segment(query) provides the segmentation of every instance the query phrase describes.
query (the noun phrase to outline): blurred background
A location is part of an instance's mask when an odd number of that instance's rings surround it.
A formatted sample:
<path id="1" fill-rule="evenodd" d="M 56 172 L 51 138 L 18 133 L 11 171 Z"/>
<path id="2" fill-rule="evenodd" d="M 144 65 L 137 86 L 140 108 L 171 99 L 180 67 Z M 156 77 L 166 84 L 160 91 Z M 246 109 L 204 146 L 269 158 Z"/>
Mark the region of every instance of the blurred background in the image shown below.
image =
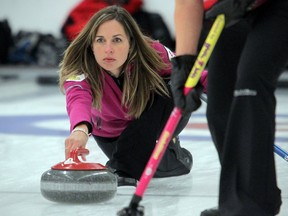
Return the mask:
<path id="1" fill-rule="evenodd" d="M 56 36 L 59 36 L 62 25 L 70 12 L 76 5 L 85 1 L 81 0 L 11 0 L 1 0 L 0 7 L 0 20 L 4 19 L 8 19 L 14 33 L 20 30 L 39 31 L 43 33 L 50 33 Z M 142 2 L 141 9 L 146 10 L 150 12 L 154 12 L 158 13 L 162 16 L 170 30 L 174 35 L 173 18 L 172 16 L 174 7 L 174 0 L 142 0 L 140 1 L 130 0 L 130 2 Z M 129 0 L 89 0 L 85 2 L 94 2 L 100 5 L 100 2 L 107 2 L 107 4 L 114 2 L 129 2 Z"/>
<path id="2" fill-rule="evenodd" d="M 144 33 L 161 42 L 173 51 L 175 48 L 175 33 L 173 17 L 174 4 L 174 0 L 24 0 L 1 0 L 0 7 L 0 76 L 5 78 L 19 76 L 19 69 L 24 70 L 28 68 L 30 72 L 37 71 L 41 68 L 41 74 L 37 79 L 42 84 L 55 84 L 55 78 L 51 78 L 50 68 L 54 72 L 61 59 L 61 55 L 71 40 L 75 37 L 82 27 L 94 13 L 105 6 L 117 3 L 120 4 L 130 12 L 142 29 Z M 287 67 L 279 80 L 279 87 L 288 87 L 288 74 Z"/>
<path id="3" fill-rule="evenodd" d="M 23 65 L 52 66 L 57 66 L 59 61 L 59 57 L 69 43 L 73 39 L 94 13 L 106 6 L 117 3 L 121 5 L 131 13 L 142 29 L 144 33 L 154 38 L 159 40 L 170 49 L 174 50 L 174 39 L 173 16 L 174 1 L 158 0 L 156 1 L 150 0 L 58 0 L 1 0 L 0 7 L 0 44 L 1 50 L 0 63 L 3 65 Z"/>

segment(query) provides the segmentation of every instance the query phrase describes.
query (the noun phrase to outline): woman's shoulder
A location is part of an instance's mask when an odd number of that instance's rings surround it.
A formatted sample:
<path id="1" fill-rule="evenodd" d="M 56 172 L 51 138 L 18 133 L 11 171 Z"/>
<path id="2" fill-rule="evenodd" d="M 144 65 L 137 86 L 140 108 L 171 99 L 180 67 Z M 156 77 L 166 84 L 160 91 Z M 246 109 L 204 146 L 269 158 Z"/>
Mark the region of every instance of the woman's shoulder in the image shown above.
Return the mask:
<path id="1" fill-rule="evenodd" d="M 164 46 L 160 41 L 156 40 L 152 40 L 151 42 L 151 46 L 156 50 L 164 50 Z"/>
<path id="2" fill-rule="evenodd" d="M 163 53 L 164 55 L 164 57 L 168 58 L 169 59 L 170 59 L 175 56 L 175 53 L 168 48 L 160 42 L 156 40 L 154 41 L 152 41 L 151 45 L 163 58 Z"/>

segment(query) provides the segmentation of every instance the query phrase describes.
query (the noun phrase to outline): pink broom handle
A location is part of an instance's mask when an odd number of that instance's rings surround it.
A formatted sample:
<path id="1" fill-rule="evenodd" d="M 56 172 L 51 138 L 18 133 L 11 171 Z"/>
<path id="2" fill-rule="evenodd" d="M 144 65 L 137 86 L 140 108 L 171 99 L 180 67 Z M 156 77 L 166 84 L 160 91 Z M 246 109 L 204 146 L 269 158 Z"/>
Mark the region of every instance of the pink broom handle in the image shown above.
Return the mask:
<path id="1" fill-rule="evenodd" d="M 135 193 L 138 197 L 143 197 L 143 195 L 160 162 L 168 145 L 179 122 L 182 116 L 182 110 L 175 106 L 163 130 L 152 154 L 148 162 L 137 186 Z M 211 54 L 218 39 L 221 33 L 225 23 L 225 19 L 224 15 L 218 15 L 204 43 L 196 60 L 187 80 L 185 84 L 184 91 L 184 95 L 187 95 L 198 82 Z"/>
<path id="2" fill-rule="evenodd" d="M 157 169 L 158 165 L 160 162 L 169 143 L 182 115 L 182 110 L 179 108 L 175 107 L 172 112 L 162 132 L 154 150 L 149 160 L 137 186 L 135 193 L 136 196 L 142 197 L 151 179 L 154 175 L 154 174 Z"/>

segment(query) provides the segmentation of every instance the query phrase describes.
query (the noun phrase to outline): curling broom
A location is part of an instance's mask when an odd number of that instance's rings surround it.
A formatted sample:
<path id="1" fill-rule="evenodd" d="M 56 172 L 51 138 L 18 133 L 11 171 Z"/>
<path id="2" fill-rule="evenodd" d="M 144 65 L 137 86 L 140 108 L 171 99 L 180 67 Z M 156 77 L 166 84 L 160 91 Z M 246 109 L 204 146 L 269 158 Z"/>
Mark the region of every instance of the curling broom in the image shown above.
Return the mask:
<path id="1" fill-rule="evenodd" d="M 182 116 L 182 110 L 175 106 L 161 134 L 157 144 L 143 172 L 129 206 L 121 210 L 116 214 L 119 216 L 140 216 L 144 215 L 144 210 L 143 206 L 139 206 L 140 201 L 141 201 L 149 183 L 153 176 L 162 158 L 167 147 L 178 124 Z M 205 67 L 209 59 L 221 33 L 224 27 L 225 23 L 225 16 L 221 14 L 217 16 L 207 37 L 201 49 L 199 54 L 189 75 L 185 84 L 184 91 L 184 95 L 186 95 L 195 87 L 198 82 Z"/>

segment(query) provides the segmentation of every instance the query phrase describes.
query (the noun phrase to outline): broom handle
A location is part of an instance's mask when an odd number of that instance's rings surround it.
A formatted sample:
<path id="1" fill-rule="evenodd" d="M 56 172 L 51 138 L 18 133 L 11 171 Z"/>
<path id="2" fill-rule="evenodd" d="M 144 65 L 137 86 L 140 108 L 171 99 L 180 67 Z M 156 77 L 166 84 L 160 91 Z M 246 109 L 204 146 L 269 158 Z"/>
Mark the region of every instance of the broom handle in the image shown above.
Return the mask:
<path id="1" fill-rule="evenodd" d="M 274 145 L 274 152 L 284 159 L 284 160 L 288 162 L 288 152 L 287 152 L 275 144 Z"/>
<path id="2" fill-rule="evenodd" d="M 182 110 L 175 106 L 164 128 L 149 160 L 141 177 L 136 189 L 134 196 L 138 197 L 138 200 L 143 197 L 144 192 L 146 191 L 147 187 L 157 168 L 171 139 L 176 128 L 182 116 Z M 224 15 L 218 15 L 204 43 L 196 60 L 187 80 L 185 84 L 184 91 L 184 95 L 187 95 L 198 82 L 211 54 L 222 31 L 225 23 L 225 19 Z"/>

